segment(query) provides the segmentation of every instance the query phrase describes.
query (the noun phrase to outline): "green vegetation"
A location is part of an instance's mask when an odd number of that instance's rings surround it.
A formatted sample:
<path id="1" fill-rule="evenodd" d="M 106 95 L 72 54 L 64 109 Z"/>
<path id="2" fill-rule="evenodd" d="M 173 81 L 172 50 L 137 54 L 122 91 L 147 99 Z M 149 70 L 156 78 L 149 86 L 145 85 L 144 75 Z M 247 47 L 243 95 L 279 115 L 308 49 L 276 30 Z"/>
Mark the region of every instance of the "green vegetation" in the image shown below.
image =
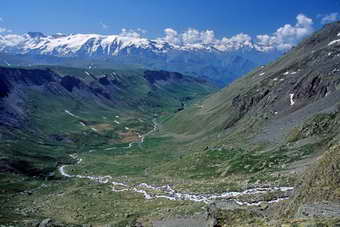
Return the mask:
<path id="1" fill-rule="evenodd" d="M 209 84 L 197 83 L 191 79 L 173 82 L 176 78 L 166 81 L 159 77 L 159 83 L 145 79 L 144 70 L 79 69 L 53 66 L 48 68 L 64 76 L 71 75 L 80 79 L 87 86 L 92 84 L 101 87 L 99 79 L 112 78 L 115 84 L 109 92 L 114 98 L 109 102 L 98 94 L 84 98 L 76 95 L 56 95 L 52 92 L 43 93 L 34 89 L 27 89 L 24 109 L 28 111 L 26 128 L 6 132 L 5 140 L 0 142 L 0 161 L 4 162 L 9 170 L 18 174 L 2 174 L 0 180 L 4 188 L 1 200 L 8 202 L 5 211 L 1 212 L 0 223 L 7 223 L 15 220 L 24 221 L 26 216 L 35 219 L 51 217 L 65 223 L 87 223 L 104 224 L 111 223 L 120 226 L 133 225 L 139 222 L 150 224 L 154 220 L 169 216 L 190 215 L 203 210 L 205 204 L 188 201 L 173 201 L 162 198 L 146 200 L 142 194 L 129 191 L 113 192 L 110 185 L 98 183 L 87 179 L 67 178 L 60 175 L 56 169 L 62 165 L 71 164 L 65 167 L 66 173 L 93 176 L 110 176 L 116 181 L 132 186 L 142 183 L 158 186 L 169 185 L 178 192 L 203 193 L 222 193 L 228 191 L 241 191 L 248 188 L 269 186 L 291 186 L 298 181 L 301 170 L 311 163 L 330 145 L 337 142 L 335 137 L 338 133 L 338 114 L 334 113 L 312 115 L 308 118 L 300 118 L 300 125 L 290 123 L 283 115 L 281 123 L 275 119 L 281 117 L 271 109 L 270 103 L 275 101 L 263 97 L 269 92 L 275 92 L 276 84 L 272 78 L 258 79 L 260 68 L 221 91 L 211 95 L 205 101 L 200 98 L 215 90 Z M 230 222 L 247 225 L 266 225 L 266 219 L 260 214 L 251 209 L 232 210 L 231 215 L 223 212 L 219 214 L 221 223 Z M 264 198 L 268 201 L 287 194 L 269 193 L 261 197 L 243 196 L 244 200 L 256 202 Z M 153 118 L 157 118 L 159 128 L 141 143 L 142 135 L 153 129 Z M 79 164 L 73 165 L 76 161 L 68 155 L 75 153 L 83 160 Z M 286 210 L 295 211 L 299 207 L 295 205 Z M 332 187 L 336 193 L 329 197 L 333 199 L 339 192 Z M 35 180 L 28 184 L 27 182 L 33 176 Z M 284 99 L 279 102 L 286 104 L 288 100 Z M 275 74 L 268 69 L 268 75 Z M 263 127 L 267 129 L 266 133 L 262 132 Z"/>

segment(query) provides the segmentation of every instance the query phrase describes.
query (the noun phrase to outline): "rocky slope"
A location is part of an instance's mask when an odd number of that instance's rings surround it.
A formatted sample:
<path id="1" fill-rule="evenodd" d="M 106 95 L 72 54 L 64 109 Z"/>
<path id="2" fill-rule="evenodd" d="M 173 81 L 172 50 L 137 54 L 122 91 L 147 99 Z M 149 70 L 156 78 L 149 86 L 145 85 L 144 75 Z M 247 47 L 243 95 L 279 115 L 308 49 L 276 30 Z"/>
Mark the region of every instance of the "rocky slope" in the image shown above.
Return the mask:
<path id="1" fill-rule="evenodd" d="M 220 207 L 214 220 L 215 226 L 227 226 L 230 220 L 234 219 L 235 226 L 242 225 L 249 226 L 255 222 L 264 226 L 278 224 L 277 222 L 266 222 L 275 216 L 275 221 L 285 219 L 288 224 L 312 224 L 323 223 L 330 226 L 338 221 L 340 204 L 336 189 L 339 185 L 338 144 L 339 132 L 339 96 L 340 72 L 339 68 L 340 50 L 340 22 L 324 25 L 322 29 L 303 41 L 295 48 L 273 63 L 259 68 L 193 107 L 177 114 L 171 119 L 166 122 L 166 127 L 172 135 L 189 140 L 200 138 L 193 146 L 202 151 L 196 152 L 195 159 L 205 157 L 210 153 L 225 152 L 226 160 L 220 154 L 220 161 L 213 165 L 216 172 L 224 176 L 235 177 L 235 174 L 242 175 L 236 179 L 248 179 L 247 182 L 267 183 L 289 178 L 296 182 L 296 193 L 288 202 L 283 202 L 282 209 L 275 213 L 260 207 L 254 210 L 244 211 L 249 220 L 239 216 L 228 207 Z M 244 156 L 238 160 L 238 149 L 243 149 Z M 184 159 L 191 162 L 193 155 L 188 154 Z M 212 164 L 205 167 L 212 168 Z M 202 124 L 193 124 L 198 121 Z"/>
<path id="2" fill-rule="evenodd" d="M 205 122 L 205 131 L 212 131 L 218 129 L 228 129 L 239 125 L 247 119 L 266 122 L 268 130 L 272 129 L 270 122 L 278 124 L 283 127 L 286 122 L 290 127 L 294 127 L 308 118 L 319 112 L 330 112 L 335 109 L 338 95 L 339 71 L 338 59 L 340 58 L 338 43 L 333 41 L 339 39 L 338 34 L 340 30 L 340 23 L 334 23 L 326 26 L 320 31 L 305 40 L 292 50 L 278 60 L 269 65 L 260 67 L 202 102 L 200 108 L 193 107 L 191 111 L 182 112 L 176 116 L 173 120 L 183 123 L 183 124 L 172 124 L 169 121 L 169 127 L 172 127 L 179 132 L 185 132 L 185 129 L 180 129 L 187 119 L 186 114 Z M 202 132 L 199 125 L 194 125 L 186 130 L 192 132 Z M 280 130 L 282 133 L 286 130 Z"/>

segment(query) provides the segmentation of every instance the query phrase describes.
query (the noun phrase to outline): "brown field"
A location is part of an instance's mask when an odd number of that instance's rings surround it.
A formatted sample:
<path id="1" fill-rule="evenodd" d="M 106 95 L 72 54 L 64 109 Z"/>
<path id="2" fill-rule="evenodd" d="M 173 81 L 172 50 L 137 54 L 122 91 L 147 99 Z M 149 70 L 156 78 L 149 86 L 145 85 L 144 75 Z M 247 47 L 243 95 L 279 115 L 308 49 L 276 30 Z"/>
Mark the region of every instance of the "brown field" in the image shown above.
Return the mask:
<path id="1" fill-rule="evenodd" d="M 121 142 L 126 143 L 139 141 L 141 139 L 138 136 L 137 132 L 133 130 L 129 130 L 128 132 L 123 132 L 119 133 L 120 139 L 121 137 Z"/>

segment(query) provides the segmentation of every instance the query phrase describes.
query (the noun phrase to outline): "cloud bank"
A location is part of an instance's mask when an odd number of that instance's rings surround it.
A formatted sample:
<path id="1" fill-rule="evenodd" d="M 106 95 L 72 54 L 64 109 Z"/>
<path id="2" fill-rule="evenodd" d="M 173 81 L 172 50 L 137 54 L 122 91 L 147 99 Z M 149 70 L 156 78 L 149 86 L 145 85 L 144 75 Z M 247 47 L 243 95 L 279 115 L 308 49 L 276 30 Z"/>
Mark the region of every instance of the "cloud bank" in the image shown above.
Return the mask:
<path id="1" fill-rule="evenodd" d="M 194 28 L 190 28 L 182 32 L 177 31 L 172 28 L 168 28 L 164 29 L 164 36 L 150 40 L 160 47 L 164 46 L 164 43 L 183 49 L 203 49 L 225 51 L 231 51 L 238 50 L 242 48 L 248 48 L 260 51 L 284 51 L 288 50 L 297 44 L 302 39 L 311 34 L 314 30 L 312 19 L 303 14 L 298 14 L 296 17 L 296 24 L 286 24 L 276 29 L 276 31 L 270 34 L 260 34 L 253 37 L 246 33 L 242 33 L 229 37 L 224 37 L 218 38 L 213 30 L 199 30 Z M 123 28 L 118 35 L 127 40 L 138 43 L 146 43 L 148 39 L 145 36 L 146 31 L 142 29 L 131 29 Z M 332 13 L 328 15 L 324 15 L 321 22 L 329 22 L 334 20 L 338 17 L 338 13 Z M 8 34 L 2 37 L 7 40 L 10 39 L 18 40 L 19 35 L 10 35 Z M 7 33 L 12 31 L 0 26 L 0 33 Z M 107 29 L 110 27 L 103 23 L 99 23 L 103 29 Z"/>
<path id="2" fill-rule="evenodd" d="M 191 47 L 200 46 L 211 46 L 219 50 L 227 50 L 238 49 L 244 47 L 248 47 L 255 48 L 262 51 L 279 50 L 281 51 L 290 49 L 295 45 L 303 38 L 310 34 L 314 31 L 313 24 L 313 20 L 303 14 L 299 14 L 296 18 L 297 21 L 295 25 L 287 24 L 279 28 L 272 34 L 265 34 L 257 35 L 255 39 L 250 36 L 250 35 L 243 33 L 238 34 L 231 37 L 223 37 L 220 39 L 216 39 L 214 31 L 210 30 L 201 31 L 191 28 L 181 33 L 171 28 L 167 28 L 164 30 L 165 36 L 157 39 L 174 45 L 193 46 Z"/>
<path id="3" fill-rule="evenodd" d="M 0 33 L 3 33 L 8 32 L 6 33 L 12 32 L 12 30 L 2 27 L 0 27 Z"/>
<path id="4" fill-rule="evenodd" d="M 264 35 L 256 35 L 258 45 L 262 46 L 265 50 L 276 49 L 281 50 L 285 50 L 289 49 L 295 45 L 303 38 L 310 34 L 314 31 L 313 24 L 313 20 L 302 14 L 296 16 L 297 23 L 294 25 L 287 24 L 279 28 L 271 35 L 264 34 Z"/>
<path id="5" fill-rule="evenodd" d="M 332 13 L 325 15 L 321 18 L 321 24 L 325 24 L 337 21 L 339 18 L 339 14 L 335 12 L 333 13 Z"/>

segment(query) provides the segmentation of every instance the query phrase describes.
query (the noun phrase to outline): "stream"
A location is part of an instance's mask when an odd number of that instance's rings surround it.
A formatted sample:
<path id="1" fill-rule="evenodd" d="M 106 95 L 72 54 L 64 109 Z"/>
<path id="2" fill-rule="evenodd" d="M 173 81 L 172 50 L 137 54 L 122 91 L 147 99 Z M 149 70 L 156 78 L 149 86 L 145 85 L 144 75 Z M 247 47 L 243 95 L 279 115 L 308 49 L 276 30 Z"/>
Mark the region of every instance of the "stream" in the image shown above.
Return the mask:
<path id="1" fill-rule="evenodd" d="M 111 186 L 113 192 L 118 192 L 129 191 L 142 194 L 146 200 L 161 198 L 172 200 L 187 200 L 195 202 L 202 202 L 207 204 L 215 200 L 220 199 L 225 199 L 232 200 L 239 205 L 244 206 L 255 206 L 259 205 L 264 202 L 269 203 L 273 203 L 288 199 L 288 197 L 284 197 L 278 198 L 274 200 L 268 201 L 259 201 L 251 203 L 239 201 L 237 197 L 248 195 L 263 194 L 271 192 L 286 192 L 291 191 L 295 188 L 291 187 L 264 187 L 248 189 L 244 191 L 238 192 L 226 192 L 219 194 L 205 194 L 189 193 L 179 192 L 173 189 L 170 185 L 158 186 L 151 185 L 146 183 L 142 183 L 135 185 L 129 185 L 125 183 L 121 182 L 117 182 L 113 180 L 113 177 L 109 175 L 105 176 L 72 175 L 64 169 L 69 165 L 64 165 L 58 168 L 61 175 L 68 178 L 73 178 L 88 179 L 97 182 L 101 184 L 107 184 Z M 131 148 L 135 144 L 140 144 L 144 142 L 144 138 L 149 135 L 156 131 L 158 127 L 155 118 L 153 121 L 153 129 L 145 134 L 143 135 L 139 135 L 140 141 L 129 143 L 129 145 L 125 147 L 120 147 L 106 148 L 109 149 L 127 149 Z M 80 164 L 83 160 L 80 158 L 78 158 L 77 154 L 71 154 L 70 157 L 77 160 L 76 164 Z"/>

